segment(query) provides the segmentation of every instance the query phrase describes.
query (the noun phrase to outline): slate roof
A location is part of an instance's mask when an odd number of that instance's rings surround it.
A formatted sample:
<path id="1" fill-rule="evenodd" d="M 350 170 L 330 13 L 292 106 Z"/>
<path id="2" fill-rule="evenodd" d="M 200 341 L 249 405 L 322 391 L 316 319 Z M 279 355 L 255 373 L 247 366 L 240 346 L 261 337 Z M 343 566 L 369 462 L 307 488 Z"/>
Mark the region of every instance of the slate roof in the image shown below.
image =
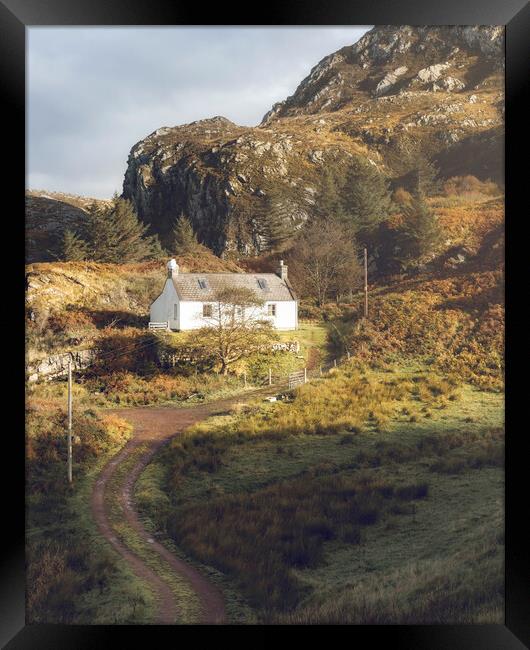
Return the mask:
<path id="1" fill-rule="evenodd" d="M 213 301 L 218 290 L 227 287 L 243 287 L 251 289 L 264 301 L 291 301 L 297 299 L 295 294 L 288 280 L 282 280 L 278 275 L 271 273 L 248 274 L 244 273 L 179 273 L 173 276 L 173 283 L 180 301 Z"/>

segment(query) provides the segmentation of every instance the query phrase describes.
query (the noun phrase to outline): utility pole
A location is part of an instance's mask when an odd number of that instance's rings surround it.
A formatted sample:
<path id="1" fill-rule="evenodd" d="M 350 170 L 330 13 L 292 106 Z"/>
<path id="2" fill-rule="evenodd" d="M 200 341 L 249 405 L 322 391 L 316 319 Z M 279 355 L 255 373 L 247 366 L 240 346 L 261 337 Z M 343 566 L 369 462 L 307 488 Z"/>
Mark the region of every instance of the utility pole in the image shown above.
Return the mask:
<path id="1" fill-rule="evenodd" d="M 364 291 L 365 297 L 364 312 L 364 316 L 367 320 L 368 316 L 368 289 L 367 258 L 367 249 L 365 246 L 364 251 Z"/>
<path id="2" fill-rule="evenodd" d="M 68 481 L 71 485 L 72 481 L 72 363 L 71 358 L 68 361 L 68 432 L 67 437 L 68 459 L 67 463 L 68 475 Z"/>

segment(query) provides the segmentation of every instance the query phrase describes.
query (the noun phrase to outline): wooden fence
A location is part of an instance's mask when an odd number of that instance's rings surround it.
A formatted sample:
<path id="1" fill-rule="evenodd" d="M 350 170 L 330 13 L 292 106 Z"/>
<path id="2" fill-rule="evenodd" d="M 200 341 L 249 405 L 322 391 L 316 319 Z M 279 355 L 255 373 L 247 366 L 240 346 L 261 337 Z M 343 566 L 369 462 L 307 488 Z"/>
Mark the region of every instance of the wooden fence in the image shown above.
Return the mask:
<path id="1" fill-rule="evenodd" d="M 148 327 L 149 329 L 160 330 L 168 330 L 169 328 L 169 321 L 165 321 L 167 322 L 149 322 Z"/>

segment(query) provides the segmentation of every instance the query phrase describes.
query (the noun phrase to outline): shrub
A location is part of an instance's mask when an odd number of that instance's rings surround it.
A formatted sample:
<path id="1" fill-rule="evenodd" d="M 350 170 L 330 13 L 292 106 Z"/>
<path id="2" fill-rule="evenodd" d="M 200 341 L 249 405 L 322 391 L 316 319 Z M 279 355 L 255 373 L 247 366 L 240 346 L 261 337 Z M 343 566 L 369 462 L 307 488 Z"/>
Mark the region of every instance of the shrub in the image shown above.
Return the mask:
<path id="1" fill-rule="evenodd" d="M 449 178 L 444 184 L 443 188 L 444 192 L 447 196 L 458 195 L 474 195 L 499 196 L 502 192 L 496 183 L 489 181 L 481 181 L 474 176 L 470 175 Z"/>
<path id="2" fill-rule="evenodd" d="M 413 500 L 422 499 L 427 497 L 429 488 L 427 483 L 420 483 L 416 484 L 413 484 L 401 487 L 396 490 L 396 495 L 399 499 L 404 500 Z"/>

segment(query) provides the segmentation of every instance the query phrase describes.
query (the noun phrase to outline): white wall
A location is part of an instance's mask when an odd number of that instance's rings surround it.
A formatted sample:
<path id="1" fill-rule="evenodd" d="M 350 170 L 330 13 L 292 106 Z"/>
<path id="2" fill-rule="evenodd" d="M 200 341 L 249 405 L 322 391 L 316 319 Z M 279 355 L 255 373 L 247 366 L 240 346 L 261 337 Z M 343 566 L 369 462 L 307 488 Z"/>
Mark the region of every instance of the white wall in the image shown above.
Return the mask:
<path id="1" fill-rule="evenodd" d="M 174 305 L 178 303 L 178 297 L 172 281 L 169 277 L 166 281 L 162 294 L 152 303 L 150 310 L 150 322 L 165 322 L 169 321 L 169 325 L 170 329 L 179 330 L 179 319 L 174 319 Z"/>
<path id="2" fill-rule="evenodd" d="M 276 329 L 285 330 L 292 330 L 297 329 L 298 324 L 297 317 L 297 301 L 272 301 L 265 303 L 262 313 L 264 318 L 268 318 L 268 304 L 276 304 L 276 317 L 270 319 L 272 324 Z M 180 330 L 186 330 L 197 329 L 208 324 L 208 319 L 203 317 L 203 302 L 195 302 L 187 301 L 180 303 Z"/>
<path id="3" fill-rule="evenodd" d="M 276 304 L 276 317 L 272 322 L 275 328 L 281 330 L 290 330 L 298 328 L 297 307 L 297 301 L 278 301 L 273 304 Z M 267 302 L 265 308 L 265 315 L 267 312 Z"/>
<path id="4" fill-rule="evenodd" d="M 150 310 L 150 322 L 168 322 L 171 330 L 188 330 L 197 329 L 207 324 L 207 320 L 202 315 L 203 302 L 185 301 L 180 303 L 172 281 L 168 278 L 164 286 L 163 292 L 152 304 Z M 296 301 L 270 301 L 265 303 L 263 310 L 263 317 L 268 318 L 268 304 L 276 304 L 276 317 L 270 317 L 272 325 L 278 330 L 292 330 L 297 329 L 298 325 L 297 309 L 298 305 Z M 174 318 L 174 304 L 178 305 L 177 313 L 178 319 Z"/>

